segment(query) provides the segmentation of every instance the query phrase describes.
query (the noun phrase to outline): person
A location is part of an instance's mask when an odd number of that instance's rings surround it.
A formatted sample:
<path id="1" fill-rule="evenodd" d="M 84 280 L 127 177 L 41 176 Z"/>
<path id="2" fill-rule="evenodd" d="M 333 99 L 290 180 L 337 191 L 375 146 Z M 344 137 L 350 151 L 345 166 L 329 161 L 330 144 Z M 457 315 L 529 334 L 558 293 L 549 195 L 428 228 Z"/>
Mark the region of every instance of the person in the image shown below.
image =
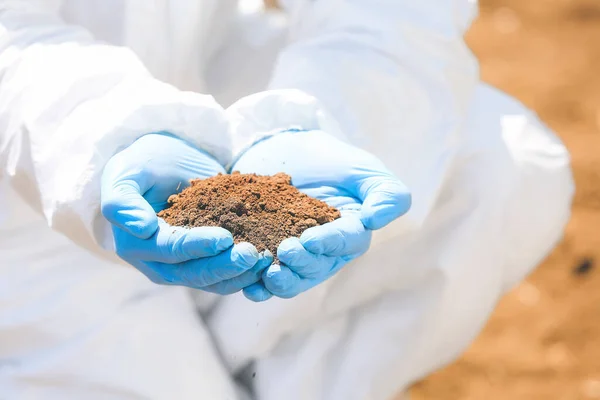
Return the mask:
<path id="1" fill-rule="evenodd" d="M 534 268 L 556 243 L 569 216 L 573 187 L 568 153 L 560 141 L 522 104 L 479 80 L 477 62 L 462 39 L 478 9 L 475 0 L 282 0 L 283 12 L 266 12 L 255 1 L 215 0 L 5 0 L 0 2 L 0 167 L 2 175 L 0 242 L 0 397 L 10 399 L 240 399 L 248 395 L 263 400 L 386 400 L 459 355 L 479 332 L 501 295 Z M 234 170 L 257 174 L 289 173 L 300 190 L 342 208 L 343 218 L 285 241 L 278 250 L 280 266 L 248 243 L 233 245 L 230 233 L 219 228 L 172 228 L 154 215 L 190 179 Z"/>

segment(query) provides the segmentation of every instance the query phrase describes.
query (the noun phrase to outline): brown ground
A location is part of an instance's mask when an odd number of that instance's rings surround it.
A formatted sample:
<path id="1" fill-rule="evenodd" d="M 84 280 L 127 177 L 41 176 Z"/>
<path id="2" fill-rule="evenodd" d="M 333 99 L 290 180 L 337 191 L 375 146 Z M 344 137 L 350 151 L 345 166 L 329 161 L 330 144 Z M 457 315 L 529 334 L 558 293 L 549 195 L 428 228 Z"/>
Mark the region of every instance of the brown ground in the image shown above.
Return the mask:
<path id="1" fill-rule="evenodd" d="M 316 199 L 309 197 L 291 185 L 291 176 L 281 173 L 272 176 L 258 176 L 254 174 L 241 174 L 235 172 L 231 175 L 220 175 L 202 180 L 193 180 L 191 185 L 180 193 L 169 198 L 170 207 L 160 212 L 159 216 L 171 225 L 188 227 L 219 226 L 230 231 L 236 242 L 250 242 L 261 252 L 267 249 L 276 257 L 278 246 L 285 238 L 298 237 L 308 228 L 330 222 L 340 217 L 339 211 Z"/>
<path id="2" fill-rule="evenodd" d="M 600 263 L 600 0 L 481 0 L 481 16 L 468 36 L 469 43 L 481 60 L 483 79 L 512 94 L 537 111 L 545 122 L 557 131 L 572 152 L 574 171 L 578 188 L 572 220 L 567 229 L 565 240 L 532 276 L 503 300 L 483 333 L 459 361 L 416 386 L 413 391 L 413 400 L 557 400 L 600 399 L 600 264 L 590 270 L 588 274 L 578 276 L 572 272 L 583 258 L 590 257 Z"/>

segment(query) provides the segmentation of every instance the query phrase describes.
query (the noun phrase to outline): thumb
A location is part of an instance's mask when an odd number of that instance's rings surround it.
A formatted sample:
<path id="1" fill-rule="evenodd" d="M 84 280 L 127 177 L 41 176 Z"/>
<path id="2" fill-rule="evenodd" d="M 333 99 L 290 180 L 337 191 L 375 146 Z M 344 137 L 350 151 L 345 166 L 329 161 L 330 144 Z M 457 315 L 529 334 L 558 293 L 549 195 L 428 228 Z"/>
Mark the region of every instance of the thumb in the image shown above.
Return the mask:
<path id="1" fill-rule="evenodd" d="M 367 229 L 374 230 L 381 229 L 407 212 L 411 206 L 411 195 L 407 187 L 399 180 L 391 175 L 381 175 L 379 176 L 371 176 L 364 179 L 358 184 L 358 196 L 362 202 L 361 213 L 361 220 L 363 224 Z"/>
<path id="2" fill-rule="evenodd" d="M 108 182 L 103 178 L 101 196 L 101 211 L 104 217 L 112 224 L 140 239 L 148 239 L 158 230 L 158 219 L 151 205 L 144 199 L 142 195 L 148 188 L 141 187 L 139 183 L 133 180 L 122 180 L 115 182 Z"/>

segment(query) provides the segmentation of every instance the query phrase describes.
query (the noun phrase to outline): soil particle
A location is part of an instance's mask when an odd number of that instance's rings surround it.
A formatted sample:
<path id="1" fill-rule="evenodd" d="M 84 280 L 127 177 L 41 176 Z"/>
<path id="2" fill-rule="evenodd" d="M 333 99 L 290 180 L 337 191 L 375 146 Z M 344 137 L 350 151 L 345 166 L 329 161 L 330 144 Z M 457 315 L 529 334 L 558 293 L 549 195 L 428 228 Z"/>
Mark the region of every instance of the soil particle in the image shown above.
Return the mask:
<path id="1" fill-rule="evenodd" d="M 591 258 L 584 258 L 578 262 L 576 266 L 573 270 L 573 274 L 580 276 L 587 275 L 591 272 L 594 267 L 594 260 Z"/>
<path id="2" fill-rule="evenodd" d="M 250 242 L 261 252 L 267 249 L 276 256 L 278 246 L 285 238 L 298 237 L 308 228 L 331 222 L 340 217 L 339 211 L 323 202 L 303 194 L 291 184 L 291 177 L 283 173 L 272 176 L 260 176 L 253 174 L 242 174 L 235 172 L 230 175 L 219 175 L 206 179 L 191 180 L 191 185 L 180 193 L 169 198 L 169 207 L 157 215 L 171 225 L 187 227 L 218 226 L 231 231 L 236 243 Z"/>

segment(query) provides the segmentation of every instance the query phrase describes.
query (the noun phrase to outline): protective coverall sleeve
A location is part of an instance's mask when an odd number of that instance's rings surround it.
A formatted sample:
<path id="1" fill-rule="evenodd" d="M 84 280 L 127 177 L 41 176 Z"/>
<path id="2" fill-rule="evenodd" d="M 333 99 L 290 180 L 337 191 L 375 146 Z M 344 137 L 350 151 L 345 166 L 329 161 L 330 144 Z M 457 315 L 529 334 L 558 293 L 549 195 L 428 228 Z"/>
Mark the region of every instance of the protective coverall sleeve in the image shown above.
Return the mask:
<path id="1" fill-rule="evenodd" d="M 113 247 L 109 225 L 100 215 L 100 178 L 103 167 L 110 157 L 142 136 L 151 132 L 167 131 L 208 152 L 224 165 L 230 161 L 230 133 L 224 110 L 209 96 L 181 91 L 153 78 L 134 53 L 128 49 L 105 44 L 95 40 L 90 33 L 80 27 L 67 25 L 58 17 L 62 1 L 40 0 L 0 0 L 0 173 L 32 206 L 43 212 L 50 226 L 85 248 L 102 253 L 97 243 L 106 248 Z"/>
<path id="2" fill-rule="evenodd" d="M 281 52 L 275 67 L 269 90 L 243 98 L 227 109 L 234 124 L 233 157 L 263 138 L 289 128 L 320 129 L 374 153 L 388 165 L 397 164 L 403 153 L 402 148 L 382 154 L 376 150 L 378 137 L 395 135 L 397 143 L 411 143 L 404 147 L 420 154 L 423 168 L 416 169 L 410 164 L 411 174 L 398 173 L 404 168 L 394 170 L 413 193 L 413 209 L 403 220 L 407 223 L 420 225 L 429 212 L 434 198 L 442 183 L 461 133 L 462 124 L 478 78 L 478 64 L 462 38 L 476 11 L 476 3 L 468 0 L 428 0 L 422 1 L 398 0 L 323 0 L 319 1 L 287 0 L 282 2 L 290 17 L 291 44 Z"/>

